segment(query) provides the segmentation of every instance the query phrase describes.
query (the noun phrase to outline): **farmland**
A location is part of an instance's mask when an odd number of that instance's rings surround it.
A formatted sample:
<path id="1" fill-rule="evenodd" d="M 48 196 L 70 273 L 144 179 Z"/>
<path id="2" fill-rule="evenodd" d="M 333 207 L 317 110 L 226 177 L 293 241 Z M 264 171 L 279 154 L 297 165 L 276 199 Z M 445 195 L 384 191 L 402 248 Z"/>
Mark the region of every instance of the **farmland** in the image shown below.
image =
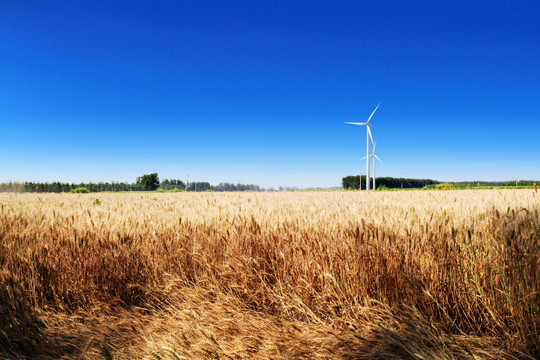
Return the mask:
<path id="1" fill-rule="evenodd" d="M 326 358 L 361 359 L 523 359 L 539 357 L 539 311 L 540 195 L 531 190 L 454 191 L 217 193 L 50 194 L 0 194 L 0 358 L 33 357 L 39 358 L 108 359 L 154 358 L 171 359 L 242 358 L 305 359 Z"/>

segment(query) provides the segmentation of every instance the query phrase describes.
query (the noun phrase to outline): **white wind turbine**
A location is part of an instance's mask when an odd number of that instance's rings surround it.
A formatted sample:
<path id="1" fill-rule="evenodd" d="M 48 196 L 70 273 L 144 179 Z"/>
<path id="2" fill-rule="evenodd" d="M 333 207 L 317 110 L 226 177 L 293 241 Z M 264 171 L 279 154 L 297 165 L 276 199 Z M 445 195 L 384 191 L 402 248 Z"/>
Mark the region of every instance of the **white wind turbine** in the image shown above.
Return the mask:
<path id="1" fill-rule="evenodd" d="M 385 164 L 380 159 L 375 153 L 376 144 L 376 140 L 373 144 L 373 151 L 371 155 L 370 153 L 370 156 L 373 160 L 373 190 L 376 190 L 376 182 L 375 163 L 376 165 L 375 159 L 377 159 L 381 164 Z M 366 157 L 365 157 L 360 160 L 366 159 Z M 366 180 L 369 182 L 369 179 Z"/>
<path id="2" fill-rule="evenodd" d="M 369 160 L 370 156 L 370 140 L 373 141 L 370 129 L 371 125 L 369 122 L 372 117 L 380 105 L 380 103 L 379 103 L 365 123 L 349 122 L 344 122 L 347 124 L 358 125 L 362 126 L 365 125 L 367 130 L 367 142 L 366 163 L 366 190 L 370 190 L 370 164 Z"/>

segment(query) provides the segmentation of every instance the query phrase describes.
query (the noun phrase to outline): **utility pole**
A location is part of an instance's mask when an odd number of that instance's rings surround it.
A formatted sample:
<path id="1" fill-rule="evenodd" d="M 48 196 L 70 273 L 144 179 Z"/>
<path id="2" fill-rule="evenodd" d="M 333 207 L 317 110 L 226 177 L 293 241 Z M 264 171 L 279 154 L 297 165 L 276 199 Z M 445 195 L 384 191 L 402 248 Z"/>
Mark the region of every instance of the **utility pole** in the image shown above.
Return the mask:
<path id="1" fill-rule="evenodd" d="M 185 189 L 185 191 L 188 191 L 189 179 L 189 175 L 188 173 L 187 177 Z"/>

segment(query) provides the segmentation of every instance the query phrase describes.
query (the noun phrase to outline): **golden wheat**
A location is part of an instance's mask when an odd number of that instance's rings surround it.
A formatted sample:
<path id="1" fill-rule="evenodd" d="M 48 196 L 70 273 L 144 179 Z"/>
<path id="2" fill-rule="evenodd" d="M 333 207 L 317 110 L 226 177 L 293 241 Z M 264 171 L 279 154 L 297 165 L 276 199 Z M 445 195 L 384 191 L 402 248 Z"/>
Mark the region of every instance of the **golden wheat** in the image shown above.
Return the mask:
<path id="1" fill-rule="evenodd" d="M 528 190 L 486 190 L 482 191 L 452 191 L 245 193 L 53 194 L 0 194 L 0 321 L 5 324 L 0 333 L 0 349 L 5 356 L 38 356 L 44 358 L 190 358 L 402 358 L 419 359 L 532 358 L 539 355 L 538 294 L 540 239 L 540 200 Z"/>

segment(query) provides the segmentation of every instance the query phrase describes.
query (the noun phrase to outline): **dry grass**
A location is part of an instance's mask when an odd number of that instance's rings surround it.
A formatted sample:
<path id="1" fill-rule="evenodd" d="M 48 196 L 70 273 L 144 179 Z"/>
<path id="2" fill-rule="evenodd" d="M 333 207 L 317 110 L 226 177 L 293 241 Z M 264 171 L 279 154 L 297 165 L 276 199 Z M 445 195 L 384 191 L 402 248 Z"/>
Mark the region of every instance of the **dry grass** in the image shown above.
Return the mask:
<path id="1" fill-rule="evenodd" d="M 155 194 L 98 194 L 102 205 L 94 205 L 96 194 L 0 194 L 0 357 L 99 359 L 163 358 L 178 359 L 232 358 L 453 359 L 500 359 L 533 358 L 540 356 L 539 311 L 540 198 L 529 190 L 479 191 L 407 192 L 203 193 Z"/>

